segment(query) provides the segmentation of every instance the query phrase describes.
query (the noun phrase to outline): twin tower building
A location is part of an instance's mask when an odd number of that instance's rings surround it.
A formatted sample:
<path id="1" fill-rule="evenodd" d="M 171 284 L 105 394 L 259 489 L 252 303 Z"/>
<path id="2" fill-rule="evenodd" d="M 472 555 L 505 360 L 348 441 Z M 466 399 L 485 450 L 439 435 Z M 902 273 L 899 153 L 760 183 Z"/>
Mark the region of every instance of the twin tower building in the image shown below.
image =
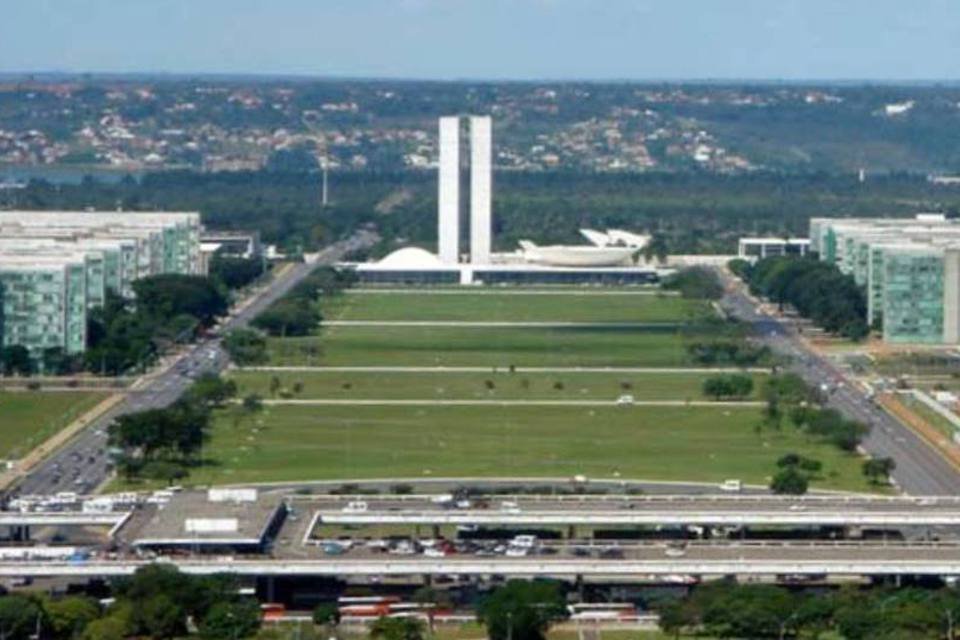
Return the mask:
<path id="1" fill-rule="evenodd" d="M 471 264 L 482 265 L 490 263 L 491 248 L 492 150 L 492 122 L 489 116 L 449 116 L 439 118 L 438 244 L 438 257 L 444 265 L 457 265 L 460 259 L 461 182 L 460 173 L 462 162 L 460 148 L 461 126 L 465 120 L 469 130 L 469 165 L 470 169 L 469 192 L 469 260 Z"/>

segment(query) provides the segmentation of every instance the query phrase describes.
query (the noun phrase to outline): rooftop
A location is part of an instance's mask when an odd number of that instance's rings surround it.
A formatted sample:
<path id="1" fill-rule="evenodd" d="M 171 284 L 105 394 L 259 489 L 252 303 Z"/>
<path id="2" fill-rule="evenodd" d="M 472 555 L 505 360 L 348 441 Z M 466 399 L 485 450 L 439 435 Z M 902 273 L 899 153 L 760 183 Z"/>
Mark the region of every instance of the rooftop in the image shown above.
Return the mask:
<path id="1" fill-rule="evenodd" d="M 140 525 L 139 533 L 131 542 L 136 546 L 142 547 L 175 546 L 259 546 L 263 544 L 270 530 L 282 513 L 284 508 L 281 498 L 276 495 L 264 495 L 254 490 L 232 490 L 225 499 L 211 499 L 217 489 L 210 492 L 200 491 L 187 491 L 176 493 L 166 502 L 158 505 L 147 516 L 148 520 Z"/>

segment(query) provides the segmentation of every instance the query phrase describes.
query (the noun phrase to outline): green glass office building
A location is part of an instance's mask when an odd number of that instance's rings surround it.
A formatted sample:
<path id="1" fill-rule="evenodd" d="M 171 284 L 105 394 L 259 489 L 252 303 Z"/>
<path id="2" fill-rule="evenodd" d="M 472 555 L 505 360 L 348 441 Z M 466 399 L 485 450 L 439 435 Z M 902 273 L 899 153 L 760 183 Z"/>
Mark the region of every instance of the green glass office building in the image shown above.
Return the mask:
<path id="1" fill-rule="evenodd" d="M 960 344 L 960 223 L 942 216 L 921 214 L 914 218 L 813 218 L 810 224 L 811 252 L 848 274 L 866 290 L 869 323 L 882 325 L 884 341 L 892 343 L 927 344 Z"/>
<path id="2" fill-rule="evenodd" d="M 103 304 L 109 290 L 127 298 L 133 296 L 132 284 L 137 278 L 164 273 L 201 274 L 205 263 L 200 254 L 200 217 L 196 212 L 103 212 L 0 211 L 0 346 L 23 345 L 39 360 L 46 349 L 59 348 L 69 354 L 82 354 L 86 343 L 87 312 Z"/>

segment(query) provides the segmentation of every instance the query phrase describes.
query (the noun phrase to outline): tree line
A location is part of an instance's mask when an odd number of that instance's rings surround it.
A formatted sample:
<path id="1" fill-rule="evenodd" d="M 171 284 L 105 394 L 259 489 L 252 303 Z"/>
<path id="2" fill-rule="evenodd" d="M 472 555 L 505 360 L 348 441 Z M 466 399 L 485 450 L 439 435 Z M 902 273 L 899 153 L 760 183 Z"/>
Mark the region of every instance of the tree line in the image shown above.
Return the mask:
<path id="1" fill-rule="evenodd" d="M 688 596 L 658 606 L 661 629 L 675 637 L 699 637 L 747 639 L 842 638 L 846 640 L 953 639 L 957 637 L 957 625 L 960 620 L 960 594 L 953 588 L 926 589 L 913 587 L 901 588 L 842 588 L 835 590 L 801 591 L 770 585 L 751 584 L 741 585 L 729 579 L 695 587 Z"/>
<path id="2" fill-rule="evenodd" d="M 174 566 L 154 564 L 139 569 L 129 578 L 116 580 L 112 586 L 115 597 L 108 605 L 85 596 L 48 597 L 35 594 L 13 594 L 0 597 L 0 637 L 11 640 L 123 640 L 134 637 L 155 640 L 170 640 L 187 636 L 192 626 L 200 637 L 212 640 L 236 640 L 253 636 L 261 625 L 260 607 L 256 600 L 239 595 L 239 585 L 234 577 L 223 575 L 195 577 L 180 573 Z"/>
<path id="3" fill-rule="evenodd" d="M 751 293 L 762 296 L 778 304 L 782 310 L 787 303 L 824 330 L 855 340 L 861 340 L 867 336 L 870 329 L 866 321 L 867 304 L 864 289 L 856 284 L 852 276 L 844 274 L 834 265 L 808 257 L 770 257 L 758 261 L 752 265 L 742 260 L 734 261 L 730 266 L 733 271 L 748 283 Z"/>
<path id="4" fill-rule="evenodd" d="M 208 374 L 198 378 L 183 397 L 168 407 L 125 414 L 115 419 L 108 430 L 110 444 L 114 451 L 113 461 L 121 475 L 129 481 L 140 478 L 152 478 L 172 483 L 188 474 L 190 468 L 202 463 L 198 456 L 209 437 L 213 409 L 221 406 L 238 393 L 236 383 L 213 374 Z"/>
<path id="5" fill-rule="evenodd" d="M 321 298 L 338 295 L 355 281 L 355 275 L 352 271 L 340 270 L 327 266 L 320 266 L 283 296 L 256 317 L 250 324 L 272 336 L 288 337 L 309 335 L 316 332 L 323 317 L 321 311 Z"/>
<path id="6" fill-rule="evenodd" d="M 908 215 L 918 210 L 960 211 L 960 196 L 931 184 L 922 176 L 902 174 L 877 175 L 861 185 L 853 173 L 756 171 L 738 176 L 698 172 L 599 173 L 579 170 L 559 171 L 497 171 L 493 210 L 496 249 L 514 250 L 518 239 L 534 239 L 544 244 L 582 242 L 578 232 L 581 227 L 622 228 L 653 233 L 668 253 L 733 253 L 738 238 L 745 235 L 795 236 L 806 234 L 810 211 L 827 210 L 850 216 Z M 436 201 L 435 174 L 421 171 L 338 171 L 331 176 L 332 203 L 324 209 L 319 202 L 319 177 L 307 171 L 265 171 L 202 173 L 187 171 L 165 171 L 109 183 L 88 179 L 77 185 L 56 185 L 36 179 L 23 189 L 0 194 L 0 206 L 31 209 L 82 209 L 89 206 L 104 210 L 198 210 L 208 228 L 260 231 L 265 242 L 277 244 L 282 251 L 294 255 L 350 233 L 364 225 L 375 225 L 383 240 L 373 254 L 387 253 L 402 243 L 434 247 L 436 240 Z M 412 198 L 385 215 L 376 214 L 375 205 L 398 188 L 409 192 Z"/>

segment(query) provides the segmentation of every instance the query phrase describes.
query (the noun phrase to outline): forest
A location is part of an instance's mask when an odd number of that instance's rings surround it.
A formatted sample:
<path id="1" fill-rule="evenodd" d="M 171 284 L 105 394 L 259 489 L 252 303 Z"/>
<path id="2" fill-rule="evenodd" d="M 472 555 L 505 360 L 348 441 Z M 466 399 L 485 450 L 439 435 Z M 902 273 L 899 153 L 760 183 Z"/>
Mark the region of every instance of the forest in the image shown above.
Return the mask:
<path id="1" fill-rule="evenodd" d="M 545 172 L 499 171 L 494 178 L 493 222 L 495 250 L 514 250 L 519 239 L 531 239 L 540 244 L 583 242 L 578 232 L 581 227 L 616 228 L 659 234 L 669 253 L 735 253 L 737 239 L 742 235 L 805 236 L 811 216 L 900 216 L 922 211 L 938 211 L 953 215 L 960 213 L 960 190 L 931 183 L 923 176 L 900 174 L 879 175 L 862 183 L 852 174 L 758 172 L 736 175 L 705 173 L 663 173 L 621 174 L 559 171 Z M 74 186 L 33 180 L 23 189 L 0 191 L 0 207 L 34 209 L 200 210 L 205 226 L 217 229 L 260 230 L 264 241 L 294 255 L 346 235 L 362 225 L 377 229 L 383 241 L 371 253 L 379 256 L 407 243 L 434 249 L 436 234 L 436 184 L 434 172 L 337 171 L 330 176 L 331 203 L 324 208 L 320 201 L 320 176 L 314 172 L 265 171 L 204 173 L 181 171 L 151 173 L 138 180 L 130 177 L 111 184 L 88 179 Z"/>

